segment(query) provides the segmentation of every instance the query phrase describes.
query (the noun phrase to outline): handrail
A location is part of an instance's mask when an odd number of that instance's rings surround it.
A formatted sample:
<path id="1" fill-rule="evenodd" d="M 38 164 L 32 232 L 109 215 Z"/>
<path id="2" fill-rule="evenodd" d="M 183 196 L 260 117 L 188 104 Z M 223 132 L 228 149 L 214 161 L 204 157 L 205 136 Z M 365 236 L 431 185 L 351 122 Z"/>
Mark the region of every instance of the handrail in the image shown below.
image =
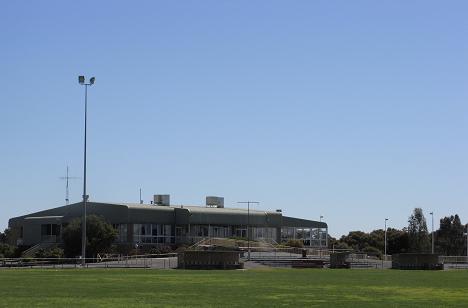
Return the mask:
<path id="1" fill-rule="evenodd" d="M 61 244 L 61 235 L 59 236 L 52 235 L 42 242 L 22 252 L 21 256 L 24 257 L 34 257 L 35 253 L 40 249 L 43 248 L 47 251 L 54 249 Z"/>

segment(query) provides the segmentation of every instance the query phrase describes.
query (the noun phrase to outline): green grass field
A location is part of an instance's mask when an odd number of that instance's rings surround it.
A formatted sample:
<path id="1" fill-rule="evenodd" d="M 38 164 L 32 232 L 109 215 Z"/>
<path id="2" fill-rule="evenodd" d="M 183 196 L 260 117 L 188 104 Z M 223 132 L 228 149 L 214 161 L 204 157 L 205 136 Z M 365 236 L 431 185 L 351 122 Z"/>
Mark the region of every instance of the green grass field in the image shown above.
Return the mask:
<path id="1" fill-rule="evenodd" d="M 277 307 L 281 306 L 290 307 L 330 306 L 337 307 L 468 307 L 468 270 L 451 271 L 413 271 L 352 269 L 348 270 L 314 269 L 278 269 L 230 271 L 151 270 L 147 269 L 61 269 L 17 269 L 0 271 L 0 307 Z"/>

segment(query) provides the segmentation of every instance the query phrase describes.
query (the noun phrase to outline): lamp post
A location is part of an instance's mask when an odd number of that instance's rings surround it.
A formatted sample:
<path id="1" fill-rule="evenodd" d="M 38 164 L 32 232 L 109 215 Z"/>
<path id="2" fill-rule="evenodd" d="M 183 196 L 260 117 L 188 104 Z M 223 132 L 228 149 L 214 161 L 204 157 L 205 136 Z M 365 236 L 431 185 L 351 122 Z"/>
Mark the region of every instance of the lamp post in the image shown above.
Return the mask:
<path id="1" fill-rule="evenodd" d="M 384 253 L 385 259 L 386 261 L 387 251 L 387 230 L 386 223 L 388 219 L 386 217 L 385 220 L 385 232 L 384 247 Z"/>
<path id="2" fill-rule="evenodd" d="M 248 247 L 248 260 L 250 260 L 250 203 L 254 203 L 259 204 L 259 202 L 255 202 L 247 201 L 245 202 L 237 202 L 240 203 L 247 203 L 248 207 L 247 224 L 247 229 Z"/>
<path id="3" fill-rule="evenodd" d="M 430 214 L 432 217 L 432 254 L 434 254 L 434 216 L 432 211 Z"/>
<path id="4" fill-rule="evenodd" d="M 87 87 L 93 85 L 95 80 L 95 77 L 90 78 L 89 83 L 85 83 L 85 76 L 79 76 L 79 84 L 84 85 L 85 87 L 85 120 L 84 149 L 84 171 L 83 194 L 83 208 L 82 231 L 82 258 L 81 263 L 83 267 L 85 265 L 86 247 L 86 213 L 87 201 L 88 197 L 86 193 L 86 169 L 87 137 Z"/>

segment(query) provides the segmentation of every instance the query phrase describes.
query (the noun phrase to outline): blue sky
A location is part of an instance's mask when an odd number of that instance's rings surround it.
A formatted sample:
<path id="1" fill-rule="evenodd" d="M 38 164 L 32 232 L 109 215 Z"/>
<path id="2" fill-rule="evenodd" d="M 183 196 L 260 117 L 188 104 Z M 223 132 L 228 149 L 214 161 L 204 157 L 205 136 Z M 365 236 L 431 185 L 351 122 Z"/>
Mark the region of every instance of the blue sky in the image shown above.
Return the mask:
<path id="1" fill-rule="evenodd" d="M 0 46 L 1 132 L 0 173 L 1 201 L 0 230 L 6 228 L 10 218 L 65 204 L 66 168 L 70 168 L 69 190 L 71 203 L 80 202 L 83 189 L 84 87 L 78 84 L 78 76 L 96 77 L 95 85 L 88 88 L 88 162 L 87 191 L 91 201 L 112 202 L 138 202 L 141 188 L 143 201 L 149 202 L 154 194 L 171 194 L 171 204 L 204 205 L 206 196 L 223 196 L 226 206 L 237 207 L 239 201 L 257 201 L 259 210 L 282 209 L 284 215 L 328 222 L 331 236 L 338 237 L 356 229 L 367 232 L 387 226 L 400 229 L 408 225 L 407 220 L 415 207 L 421 207 L 430 226 L 430 212 L 434 211 L 434 221 L 457 213 L 465 224 L 468 219 L 468 87 L 468 1 L 72 1 L 0 1 Z"/>

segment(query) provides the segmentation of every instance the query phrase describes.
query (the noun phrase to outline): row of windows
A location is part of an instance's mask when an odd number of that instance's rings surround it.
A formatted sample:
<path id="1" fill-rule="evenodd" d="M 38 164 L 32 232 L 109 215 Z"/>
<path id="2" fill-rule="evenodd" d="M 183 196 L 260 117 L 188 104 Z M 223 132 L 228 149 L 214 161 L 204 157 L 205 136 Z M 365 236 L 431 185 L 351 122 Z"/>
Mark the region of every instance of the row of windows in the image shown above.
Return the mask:
<path id="1" fill-rule="evenodd" d="M 305 246 L 316 247 L 327 247 L 328 243 L 327 238 L 327 228 L 304 228 L 286 227 L 281 229 L 281 237 L 283 242 L 291 238 L 298 239 L 302 240 Z"/>
<path id="2" fill-rule="evenodd" d="M 248 235 L 246 227 L 240 227 L 234 228 L 230 226 L 218 226 L 196 225 L 192 225 L 190 232 L 187 226 L 176 227 L 175 230 L 176 236 L 191 236 L 204 237 L 209 236 L 225 238 L 234 235 L 242 237 L 247 237 Z M 133 224 L 133 242 L 150 243 L 169 243 L 168 237 L 174 237 L 172 225 L 151 224 Z M 263 228 L 251 227 L 250 232 L 250 237 L 263 237 L 276 238 L 276 228 Z M 119 238 L 116 242 L 123 243 L 127 241 L 127 224 L 114 224 L 114 229 L 118 230 Z"/>
<path id="3" fill-rule="evenodd" d="M 133 243 L 175 243 L 175 236 L 203 237 L 210 236 L 225 238 L 234 235 L 242 237 L 263 238 L 271 238 L 276 239 L 276 228 L 254 227 L 250 227 L 250 235 L 247 231 L 247 227 L 219 226 L 197 225 L 192 225 L 189 230 L 188 226 L 173 227 L 172 225 L 154 224 L 133 224 Z M 286 227 L 281 229 L 281 241 L 286 241 L 290 238 L 299 239 L 303 241 L 306 246 L 319 247 L 327 247 L 327 228 L 300 228 Z M 114 228 L 118 230 L 119 236 L 117 243 L 123 243 L 127 242 L 127 224 L 114 224 Z"/>
<path id="4" fill-rule="evenodd" d="M 290 238 L 299 239 L 310 240 L 308 239 L 315 240 L 326 240 L 327 238 L 327 229 L 325 228 L 302 228 L 286 227 L 281 229 L 281 237 L 286 240 Z"/>

